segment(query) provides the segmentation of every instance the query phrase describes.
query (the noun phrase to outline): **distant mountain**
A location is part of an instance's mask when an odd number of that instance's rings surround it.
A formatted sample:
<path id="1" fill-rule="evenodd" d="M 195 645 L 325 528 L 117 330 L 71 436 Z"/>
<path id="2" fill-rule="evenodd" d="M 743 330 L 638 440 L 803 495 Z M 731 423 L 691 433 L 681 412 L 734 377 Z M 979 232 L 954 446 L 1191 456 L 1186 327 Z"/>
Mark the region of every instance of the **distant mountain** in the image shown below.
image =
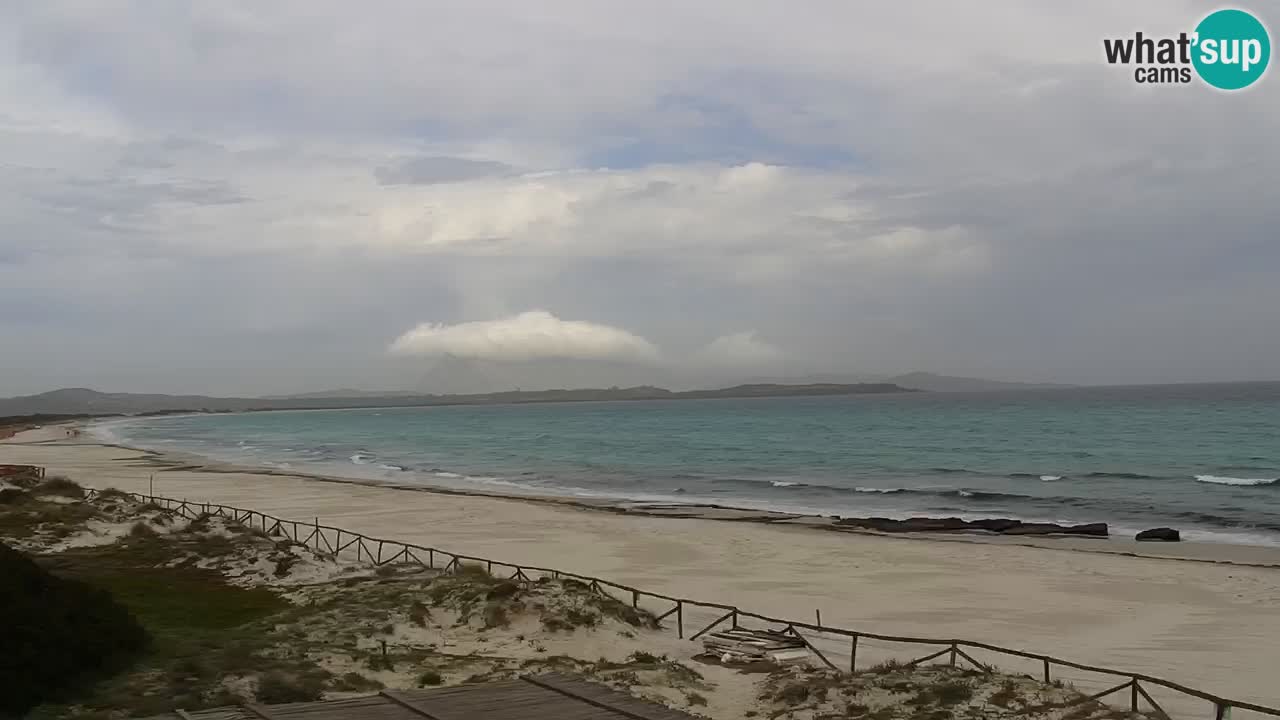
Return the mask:
<path id="1" fill-rule="evenodd" d="M 106 393 L 80 388 L 58 390 L 40 394 L 0 400 L 0 418 L 33 415 L 134 415 L 182 412 L 226 412 L 256 410 L 323 409 L 366 407 L 399 407 L 474 404 L 498 404 L 624 400 L 771 397 L 907 392 L 911 390 L 889 383 L 861 383 L 857 384 L 749 384 L 719 389 L 676 392 L 653 386 L 542 390 L 448 395 L 378 394 L 338 397 L 324 395 L 281 398 L 220 398 L 205 396 L 177 396 L 154 394 Z"/>
<path id="2" fill-rule="evenodd" d="M 974 392 L 1008 390 L 1048 389 L 1074 387 L 1069 385 L 1027 383 L 991 380 L 976 378 L 940 375 L 926 372 L 913 372 L 899 375 L 871 375 L 823 374 L 786 378 L 755 378 L 747 381 L 757 383 L 782 383 L 786 384 L 807 383 L 827 383 L 844 384 L 878 382 L 894 384 L 908 389 L 932 392 Z"/>

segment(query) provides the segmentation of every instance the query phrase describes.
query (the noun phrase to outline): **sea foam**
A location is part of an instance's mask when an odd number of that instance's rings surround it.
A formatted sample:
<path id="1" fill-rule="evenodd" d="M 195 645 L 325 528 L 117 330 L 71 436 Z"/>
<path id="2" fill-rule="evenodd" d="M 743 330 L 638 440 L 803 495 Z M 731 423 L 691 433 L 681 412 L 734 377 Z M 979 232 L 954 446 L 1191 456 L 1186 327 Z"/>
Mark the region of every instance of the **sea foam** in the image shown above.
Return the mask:
<path id="1" fill-rule="evenodd" d="M 1238 478 L 1222 476 L 1206 475 L 1196 475 L 1195 478 L 1198 482 L 1214 484 L 1240 486 L 1259 486 L 1272 485 L 1280 482 L 1280 478 Z"/>

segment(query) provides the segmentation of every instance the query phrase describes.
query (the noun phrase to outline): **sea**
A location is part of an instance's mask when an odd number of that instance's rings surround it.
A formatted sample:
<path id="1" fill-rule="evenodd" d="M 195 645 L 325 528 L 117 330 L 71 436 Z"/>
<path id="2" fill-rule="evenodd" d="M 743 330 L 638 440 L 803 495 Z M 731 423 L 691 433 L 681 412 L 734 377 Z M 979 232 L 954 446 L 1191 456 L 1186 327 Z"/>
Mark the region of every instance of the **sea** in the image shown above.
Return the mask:
<path id="1" fill-rule="evenodd" d="M 546 495 L 654 503 L 689 503 L 839 516 L 1010 518 L 1067 523 L 1109 522 L 1115 536 L 1162 525 L 1177 528 L 1190 540 L 1280 546 L 1280 383 L 1081 388 L 970 393 L 915 393 L 787 398 L 671 400 L 260 412 L 113 419 L 97 423 L 91 431 L 106 441 L 137 447 L 196 454 L 219 461 L 393 484 L 518 495 Z"/>

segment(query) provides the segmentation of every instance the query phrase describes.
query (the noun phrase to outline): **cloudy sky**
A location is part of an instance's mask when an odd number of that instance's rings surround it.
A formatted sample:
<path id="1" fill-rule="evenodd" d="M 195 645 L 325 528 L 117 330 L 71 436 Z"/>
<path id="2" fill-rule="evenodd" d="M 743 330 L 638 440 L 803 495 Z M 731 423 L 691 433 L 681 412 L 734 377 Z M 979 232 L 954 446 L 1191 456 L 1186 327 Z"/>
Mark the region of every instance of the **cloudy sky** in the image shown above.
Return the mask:
<path id="1" fill-rule="evenodd" d="M 1032 381 L 1101 382 L 1280 379 L 1279 78 L 1231 95 L 1198 85 L 1139 87 L 1129 71 L 1102 63 L 1102 37 L 1187 31 L 1214 5 L 1160 1 L 913 3 L 549 0 L 545 2 L 392 0 L 0 1 L 0 396 L 82 385 L 105 390 L 250 394 L 341 388 L 416 388 L 442 353 L 480 358 L 516 384 L 597 380 L 709 383 L 757 375 L 924 370 Z"/>

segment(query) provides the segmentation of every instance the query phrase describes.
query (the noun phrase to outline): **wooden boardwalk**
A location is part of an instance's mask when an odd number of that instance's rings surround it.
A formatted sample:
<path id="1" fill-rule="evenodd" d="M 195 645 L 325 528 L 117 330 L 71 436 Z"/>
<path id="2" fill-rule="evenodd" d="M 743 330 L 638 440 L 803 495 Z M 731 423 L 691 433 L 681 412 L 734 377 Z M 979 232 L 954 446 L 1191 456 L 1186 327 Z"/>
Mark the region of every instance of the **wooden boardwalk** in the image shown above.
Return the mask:
<path id="1" fill-rule="evenodd" d="M 591 682 L 560 674 L 545 674 L 504 681 L 422 690 L 388 690 L 376 695 L 338 700 L 274 705 L 248 705 L 193 712 L 180 711 L 150 720 L 535 720 L 694 720 L 691 715 L 648 702 Z"/>

